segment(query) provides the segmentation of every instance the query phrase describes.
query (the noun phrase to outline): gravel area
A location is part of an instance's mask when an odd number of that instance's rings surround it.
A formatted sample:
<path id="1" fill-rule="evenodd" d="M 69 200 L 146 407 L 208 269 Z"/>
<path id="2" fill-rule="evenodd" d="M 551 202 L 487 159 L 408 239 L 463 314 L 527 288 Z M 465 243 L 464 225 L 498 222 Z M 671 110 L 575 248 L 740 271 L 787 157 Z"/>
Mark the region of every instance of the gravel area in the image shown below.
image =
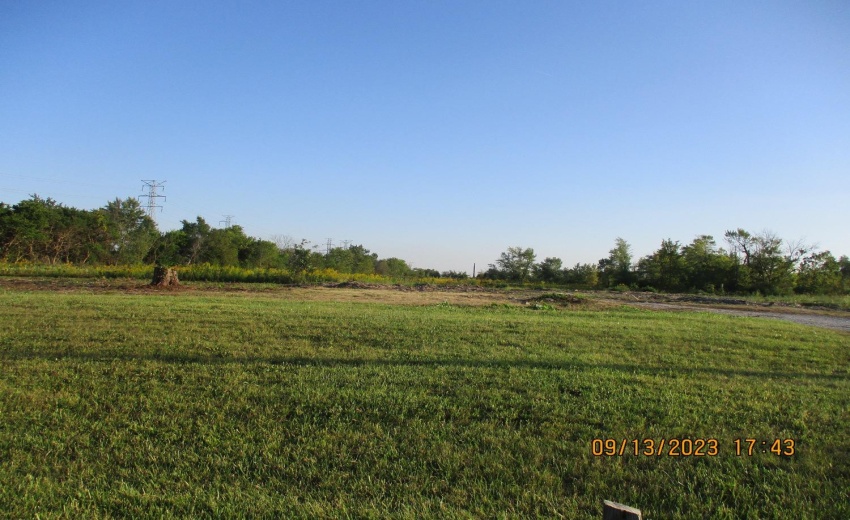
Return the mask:
<path id="1" fill-rule="evenodd" d="M 732 309 L 712 307 L 708 305 L 687 305 L 651 302 L 639 302 L 632 305 L 645 308 L 664 310 L 703 311 L 737 316 L 765 318 L 784 320 L 806 325 L 842 331 L 850 333 L 850 316 L 846 317 L 812 313 L 776 312 Z"/>

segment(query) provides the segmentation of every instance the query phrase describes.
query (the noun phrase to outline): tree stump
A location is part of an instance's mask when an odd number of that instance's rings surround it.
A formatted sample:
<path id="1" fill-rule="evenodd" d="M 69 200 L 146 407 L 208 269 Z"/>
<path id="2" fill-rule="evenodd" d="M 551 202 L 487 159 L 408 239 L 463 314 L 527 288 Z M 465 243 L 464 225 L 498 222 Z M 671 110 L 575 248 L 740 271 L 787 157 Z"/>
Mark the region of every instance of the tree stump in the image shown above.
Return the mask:
<path id="1" fill-rule="evenodd" d="M 176 270 L 172 268 L 168 268 L 161 266 L 156 266 L 154 270 L 151 286 L 162 287 L 167 287 L 180 286 Z"/>
<path id="2" fill-rule="evenodd" d="M 621 504 L 605 500 L 604 503 L 603 520 L 642 520 L 641 510 Z"/>

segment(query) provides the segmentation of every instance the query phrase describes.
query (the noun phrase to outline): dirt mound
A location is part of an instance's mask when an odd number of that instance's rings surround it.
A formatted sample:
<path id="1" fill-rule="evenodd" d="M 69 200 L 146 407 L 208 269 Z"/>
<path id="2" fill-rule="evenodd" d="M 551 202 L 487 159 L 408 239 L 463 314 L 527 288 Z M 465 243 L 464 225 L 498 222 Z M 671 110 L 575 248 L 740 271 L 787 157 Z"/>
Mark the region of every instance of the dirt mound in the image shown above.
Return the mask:
<path id="1" fill-rule="evenodd" d="M 717 297 L 693 296 L 687 295 L 685 296 L 671 297 L 669 301 L 677 301 L 699 303 L 733 305 L 749 305 L 748 301 L 740 299 Z"/>
<path id="2" fill-rule="evenodd" d="M 576 294 L 554 293 L 548 293 L 527 299 L 522 302 L 526 304 L 534 302 L 542 302 L 560 305 L 566 305 L 585 304 L 589 303 L 589 299 L 582 295 Z"/>
<path id="3" fill-rule="evenodd" d="M 352 281 L 346 281 L 346 282 L 326 284 L 325 287 L 332 288 L 364 289 L 376 289 L 381 287 L 375 284 L 368 284 L 360 282 Z"/>
<path id="4" fill-rule="evenodd" d="M 397 284 L 385 287 L 388 289 L 394 289 L 399 291 L 408 292 L 414 291 L 419 292 L 458 292 L 462 293 L 485 292 L 490 292 L 490 289 L 474 285 L 462 284 L 452 284 L 448 285 L 420 283 L 418 284 L 409 285 Z"/>

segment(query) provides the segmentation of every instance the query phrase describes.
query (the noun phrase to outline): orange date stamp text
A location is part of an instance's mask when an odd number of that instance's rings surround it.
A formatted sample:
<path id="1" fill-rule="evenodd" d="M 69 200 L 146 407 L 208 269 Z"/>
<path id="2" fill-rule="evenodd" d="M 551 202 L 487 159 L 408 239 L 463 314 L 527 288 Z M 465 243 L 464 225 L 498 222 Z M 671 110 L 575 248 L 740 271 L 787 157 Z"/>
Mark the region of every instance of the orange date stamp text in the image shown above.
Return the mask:
<path id="1" fill-rule="evenodd" d="M 606 457 L 631 455 L 653 457 L 711 457 L 719 455 L 719 440 L 712 438 L 689 438 L 653 439 L 649 438 L 643 439 L 608 439 L 594 438 L 591 443 L 591 452 L 593 456 Z"/>

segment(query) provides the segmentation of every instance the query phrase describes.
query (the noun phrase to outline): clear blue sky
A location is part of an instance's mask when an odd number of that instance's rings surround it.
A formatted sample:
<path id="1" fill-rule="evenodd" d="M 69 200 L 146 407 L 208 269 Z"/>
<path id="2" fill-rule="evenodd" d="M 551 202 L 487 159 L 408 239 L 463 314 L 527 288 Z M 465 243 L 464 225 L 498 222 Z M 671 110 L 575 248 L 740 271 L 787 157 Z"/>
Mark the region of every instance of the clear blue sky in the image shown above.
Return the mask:
<path id="1" fill-rule="evenodd" d="M 568 265 L 605 258 L 619 235 L 632 244 L 636 258 L 653 252 L 666 237 L 688 243 L 698 234 L 712 234 L 722 243 L 725 229 L 770 230 L 787 239 L 803 238 L 837 254 L 850 254 L 850 8 L 848 1 L 589 2 L 495 1 L 302 1 L 298 2 L 84 1 L 0 2 L 0 201 L 15 203 L 34 193 L 86 210 L 142 193 L 141 179 L 166 180 L 164 210 L 156 216 L 162 231 L 200 215 L 216 227 L 227 213 L 252 236 L 289 235 L 319 243 L 349 239 L 385 257 L 402 257 L 416 266 L 471 271 L 473 262 L 483 269 L 509 246 L 534 247 L 539 259 L 557 255 Z"/>

